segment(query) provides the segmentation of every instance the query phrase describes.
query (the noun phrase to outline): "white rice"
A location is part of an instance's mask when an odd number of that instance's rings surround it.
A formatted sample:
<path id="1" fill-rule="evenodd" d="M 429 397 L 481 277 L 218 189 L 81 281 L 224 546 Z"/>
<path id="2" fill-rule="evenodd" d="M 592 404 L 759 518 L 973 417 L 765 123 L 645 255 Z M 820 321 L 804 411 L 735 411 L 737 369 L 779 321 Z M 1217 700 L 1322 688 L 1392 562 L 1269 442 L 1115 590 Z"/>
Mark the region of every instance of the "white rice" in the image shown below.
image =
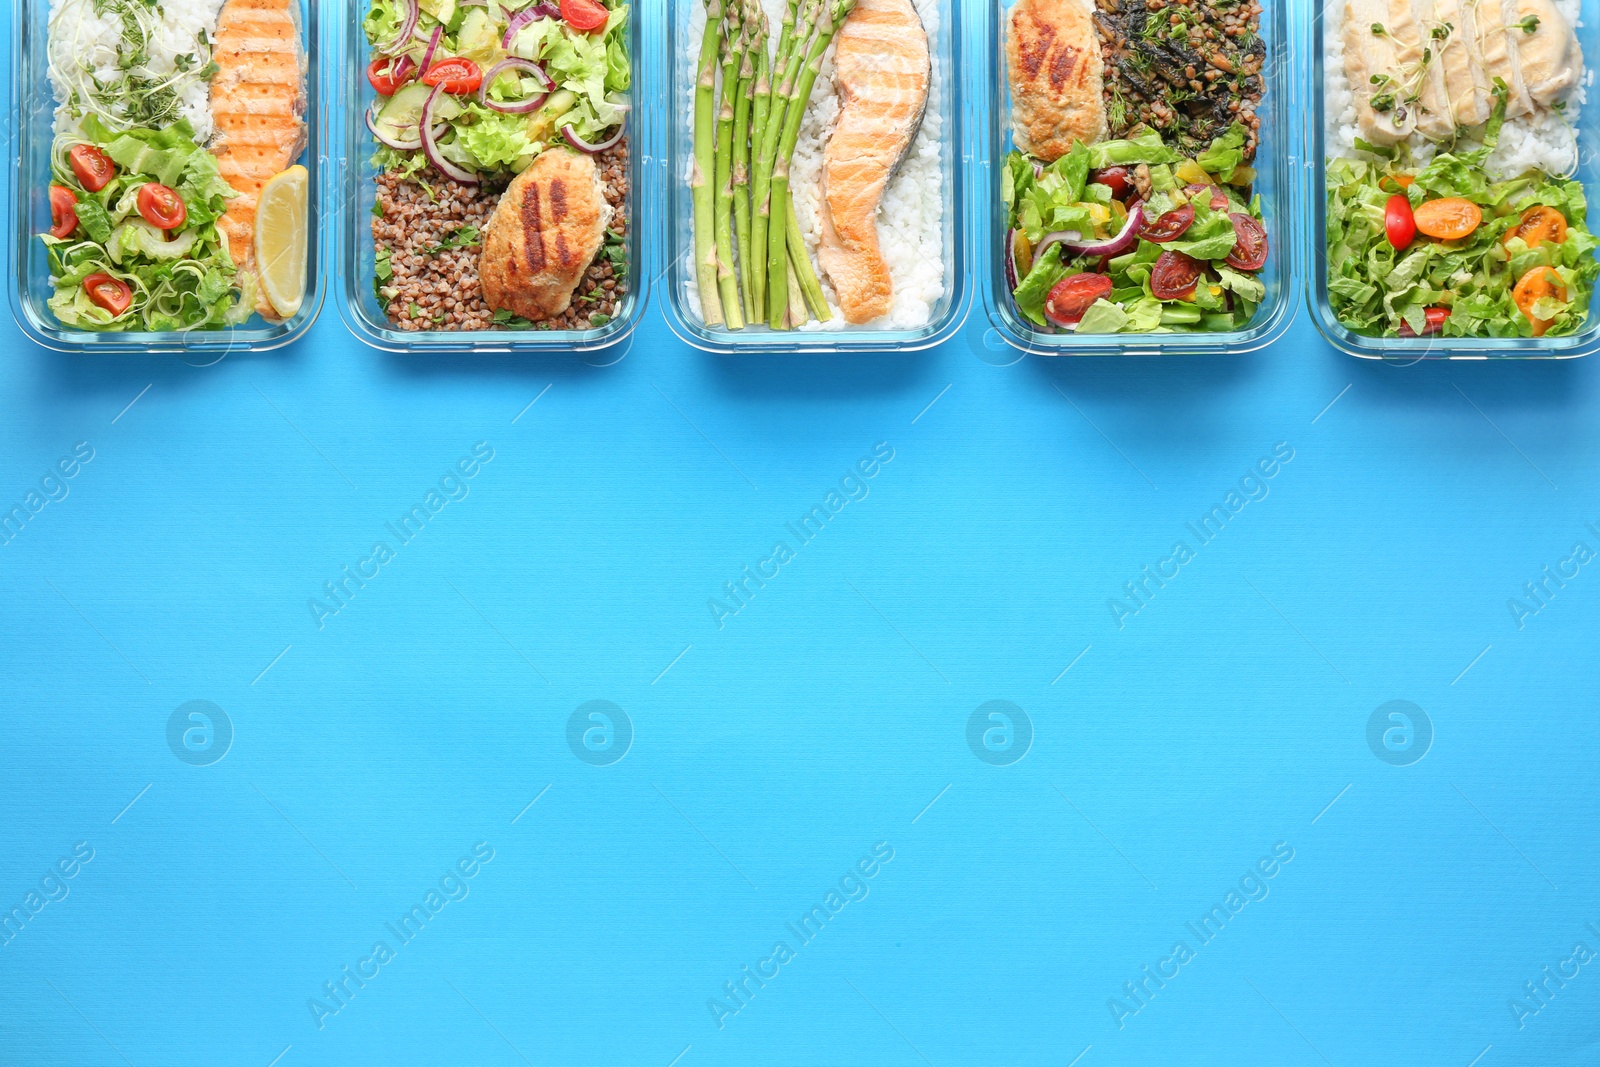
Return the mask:
<path id="1" fill-rule="evenodd" d="M 1592 84 L 1593 70 L 1586 70 L 1566 101 L 1565 114 L 1541 108 L 1535 115 L 1506 120 L 1497 146 L 1484 166 L 1493 179 L 1504 180 L 1517 177 L 1534 168 L 1557 176 L 1574 174 L 1580 161 L 1576 129 L 1588 85 Z M 1359 131 L 1354 95 L 1344 66 L 1343 25 L 1347 0 L 1326 0 L 1324 10 L 1325 130 L 1329 155 L 1362 156 L 1355 146 Z M 1439 147 L 1417 132 L 1407 142 L 1414 160 L 1424 164 L 1436 154 Z M 1576 29 L 1580 28 L 1580 0 L 1554 0 L 1559 11 Z"/>
<path id="2" fill-rule="evenodd" d="M 829 323 L 808 322 L 802 330 L 914 330 L 927 325 L 946 290 L 943 239 L 944 189 L 941 161 L 942 125 L 941 102 L 946 72 L 942 69 L 938 44 L 941 27 L 939 0 L 912 0 L 927 33 L 932 60 L 932 76 L 923 124 L 885 191 L 878 217 L 879 246 L 892 275 L 893 297 L 890 313 L 863 327 L 851 327 L 844 319 L 831 281 L 818 265 L 818 272 L 833 318 Z M 824 150 L 839 118 L 839 100 L 834 80 L 834 48 L 829 47 L 805 115 L 790 170 L 790 183 L 796 212 L 815 266 L 821 237 L 820 190 Z M 690 0 L 691 16 L 686 39 L 695 46 L 681 61 L 686 65 L 684 115 L 692 130 L 696 68 L 705 20 L 704 5 Z M 786 0 L 763 0 L 775 42 L 786 7 Z M 697 281 L 689 270 L 683 283 L 690 308 L 697 317 L 701 314 Z M 682 181 L 688 183 L 693 162 L 689 159 Z"/>
<path id="3" fill-rule="evenodd" d="M 61 73 L 87 67 L 103 83 L 118 77 L 118 46 L 122 42 L 123 26 L 116 13 L 96 14 L 94 0 L 52 0 L 49 37 L 50 77 L 57 105 L 56 124 L 58 131 L 72 125 L 73 117 L 66 106 L 71 90 Z M 176 73 L 175 57 L 194 54 L 206 62 L 195 35 L 202 28 L 213 38 L 222 0 L 161 0 L 154 22 L 148 62 L 139 70 L 140 75 L 163 79 Z M 179 112 L 191 123 L 201 144 L 210 138 L 213 129 L 209 97 L 209 84 L 201 79 L 185 78 L 179 90 Z"/>

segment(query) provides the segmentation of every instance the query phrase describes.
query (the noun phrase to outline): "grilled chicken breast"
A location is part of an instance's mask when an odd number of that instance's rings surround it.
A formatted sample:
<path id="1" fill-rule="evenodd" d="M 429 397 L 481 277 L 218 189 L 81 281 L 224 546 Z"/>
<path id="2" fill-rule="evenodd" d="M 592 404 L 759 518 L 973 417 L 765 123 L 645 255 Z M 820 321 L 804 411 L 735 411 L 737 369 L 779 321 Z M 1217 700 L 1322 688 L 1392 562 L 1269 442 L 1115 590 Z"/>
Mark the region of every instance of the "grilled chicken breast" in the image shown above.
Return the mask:
<path id="1" fill-rule="evenodd" d="M 576 287 L 603 244 L 613 211 L 606 201 L 599 169 L 593 157 L 554 146 L 541 154 L 511 182 L 490 217 L 484 236 L 479 275 L 485 301 L 492 310 L 504 309 L 534 322 L 558 316 L 570 307 Z"/>
<path id="2" fill-rule="evenodd" d="M 1483 125 L 1493 114 L 1495 81 L 1506 84 L 1508 118 L 1526 117 L 1556 104 L 1575 86 L 1582 72 L 1582 54 L 1573 30 L 1552 0 L 1347 0 L 1344 34 L 1346 70 L 1355 96 L 1362 137 L 1375 144 L 1392 145 L 1417 132 L 1434 141 L 1446 141 L 1462 129 Z"/>
<path id="3" fill-rule="evenodd" d="M 306 146 L 305 99 L 306 54 L 302 44 L 299 0 L 227 0 L 220 12 L 212 49 L 218 69 L 211 83 L 211 104 L 215 129 L 212 150 L 218 160 L 220 175 L 239 193 L 218 225 L 226 236 L 230 255 L 241 269 L 254 270 L 254 219 L 259 195 L 267 180 L 292 165 Z M 258 294 L 258 310 L 269 319 L 277 317 L 263 291 Z"/>
<path id="4" fill-rule="evenodd" d="M 1445 79 L 1451 120 L 1458 128 L 1482 125 L 1491 117 L 1493 105 L 1492 82 L 1485 69 L 1477 34 L 1478 0 L 1433 0 L 1433 19 L 1424 26 L 1445 29 L 1445 38 L 1435 50 L 1440 58 L 1439 65 Z"/>
<path id="5" fill-rule="evenodd" d="M 1519 71 L 1526 93 L 1536 106 L 1549 107 L 1568 93 L 1578 80 L 1583 67 L 1581 47 L 1572 28 L 1552 0 L 1513 0 Z M 1533 25 L 1532 33 L 1523 29 L 1527 25 Z"/>
<path id="6" fill-rule="evenodd" d="M 1393 145 L 1408 138 L 1415 130 L 1415 108 L 1406 104 L 1401 63 L 1402 38 L 1390 28 L 1394 3 L 1404 4 L 1402 26 L 1410 31 L 1409 40 L 1420 58 L 1421 50 L 1416 21 L 1409 9 L 1409 0 L 1348 0 L 1345 14 L 1344 33 L 1347 73 L 1355 98 L 1358 124 L 1365 140 L 1378 145 Z M 1375 26 L 1385 32 L 1375 32 Z"/>
<path id="7" fill-rule="evenodd" d="M 848 323 L 867 323 L 889 312 L 894 294 L 890 271 L 881 254 L 877 228 L 878 209 L 888 181 L 917 133 L 925 108 L 931 80 L 931 61 L 926 33 L 910 0 L 860 0 L 838 33 L 835 66 L 840 108 L 838 123 L 825 149 L 822 176 L 822 236 L 817 255 L 832 284 Z"/>
<path id="8" fill-rule="evenodd" d="M 1105 137 L 1107 125 L 1103 93 L 1104 59 L 1090 4 L 1085 0 L 1020 0 L 1010 11 L 1006 46 L 1012 101 L 1013 139 L 1018 150 L 1049 163 L 1068 153 L 1075 142 L 1093 143 Z"/>

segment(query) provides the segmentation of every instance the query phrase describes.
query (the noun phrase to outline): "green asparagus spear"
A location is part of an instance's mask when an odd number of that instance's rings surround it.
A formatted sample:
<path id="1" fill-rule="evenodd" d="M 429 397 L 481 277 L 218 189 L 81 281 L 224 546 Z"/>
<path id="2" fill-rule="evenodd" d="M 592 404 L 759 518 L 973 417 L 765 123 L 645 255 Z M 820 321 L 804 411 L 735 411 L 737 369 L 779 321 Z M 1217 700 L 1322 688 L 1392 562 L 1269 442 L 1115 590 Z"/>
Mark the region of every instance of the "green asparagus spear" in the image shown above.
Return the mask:
<path id="1" fill-rule="evenodd" d="M 718 285 L 714 211 L 715 189 L 715 95 L 717 66 L 723 31 L 723 0 L 707 0 L 706 24 L 703 37 L 697 77 L 694 131 L 694 166 L 691 181 L 695 238 L 695 263 L 704 324 L 709 327 L 723 326 L 724 319 Z"/>
<path id="2" fill-rule="evenodd" d="M 829 321 L 833 314 L 828 306 L 819 279 L 812 265 L 809 253 L 800 226 L 798 218 L 793 211 L 792 193 L 788 214 L 788 244 L 792 269 L 795 274 L 806 305 L 814 317 L 823 322 Z"/>
<path id="3" fill-rule="evenodd" d="M 757 0 L 746 0 L 745 14 L 748 43 L 740 69 L 733 134 L 733 176 L 734 217 L 739 254 L 739 276 L 745 319 L 755 321 L 751 287 L 751 233 L 752 217 L 750 193 L 750 130 L 758 83 L 758 70 L 766 61 L 766 21 Z"/>
<path id="4" fill-rule="evenodd" d="M 767 251 L 773 222 L 778 222 L 778 232 L 785 232 L 783 219 L 774 217 L 774 204 L 770 194 L 774 165 L 792 91 L 804 59 L 804 42 L 811 38 L 812 24 L 824 7 L 823 0 L 795 0 L 791 5 L 797 13 L 794 28 L 785 27 L 789 46 L 786 50 L 781 39 L 779 53 L 773 65 L 771 100 L 760 141 L 752 150 L 755 158 L 752 185 L 752 197 L 755 214 L 752 231 L 754 304 L 759 314 L 772 319 L 767 280 L 770 264 Z M 786 294 L 786 284 L 770 295 L 776 299 L 779 292 Z"/>
<path id="5" fill-rule="evenodd" d="M 791 89 L 776 159 L 773 167 L 770 190 L 768 325 L 775 329 L 784 329 L 787 312 L 787 282 L 788 210 L 790 206 L 789 169 L 805 110 L 820 70 L 822 58 L 842 22 L 854 8 L 856 0 L 825 0 L 798 77 Z"/>
<path id="6" fill-rule="evenodd" d="M 729 3 L 722 52 L 722 91 L 717 116 L 714 219 L 718 285 L 723 314 L 729 329 L 740 330 L 744 327 L 733 257 L 733 133 L 738 87 L 738 74 L 748 42 L 748 30 L 743 21 L 742 10 L 737 3 Z"/>

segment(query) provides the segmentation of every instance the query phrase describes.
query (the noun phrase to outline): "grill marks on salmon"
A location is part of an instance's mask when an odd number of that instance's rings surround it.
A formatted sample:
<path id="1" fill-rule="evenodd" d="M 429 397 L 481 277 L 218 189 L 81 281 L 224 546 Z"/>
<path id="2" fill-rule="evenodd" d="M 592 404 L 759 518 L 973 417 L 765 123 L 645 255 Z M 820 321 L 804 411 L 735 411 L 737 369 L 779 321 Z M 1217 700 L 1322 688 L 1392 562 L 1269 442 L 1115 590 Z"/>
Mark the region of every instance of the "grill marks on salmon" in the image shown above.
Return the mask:
<path id="1" fill-rule="evenodd" d="M 254 225 L 260 190 L 270 178 L 288 168 L 306 147 L 305 94 L 307 59 L 302 40 L 298 0 L 227 0 L 220 12 L 213 44 L 213 58 L 219 67 L 211 86 L 211 106 L 216 133 L 212 145 L 221 176 L 239 193 L 218 224 L 228 241 L 230 255 L 242 270 L 254 269 Z M 268 317 L 275 317 L 264 293 L 258 298 L 258 310 Z"/>
<path id="2" fill-rule="evenodd" d="M 1346 0 L 1344 38 L 1346 71 L 1356 98 L 1357 117 L 1363 138 L 1377 145 L 1396 145 L 1416 132 L 1433 141 L 1446 141 L 1461 130 L 1484 124 L 1493 113 L 1493 87 L 1497 79 L 1506 85 L 1508 119 L 1523 117 L 1554 106 L 1575 87 L 1583 68 L 1581 49 L 1571 26 L 1552 0 Z"/>
<path id="3" fill-rule="evenodd" d="M 1104 138 L 1108 127 L 1104 96 L 1104 58 L 1091 7 L 1085 0 L 1021 0 L 1010 11 L 1006 44 L 1012 99 L 1013 138 L 1018 150 L 1050 163 L 1069 152 L 1075 142 L 1094 143 Z"/>
<path id="4" fill-rule="evenodd" d="M 821 239 L 817 255 L 833 286 L 847 322 L 861 325 L 887 314 L 892 307 L 893 285 L 890 270 L 883 258 L 877 230 L 877 216 L 886 185 L 917 134 L 927 102 L 932 72 L 927 34 L 910 0 L 860 0 L 838 33 L 835 66 L 840 112 L 837 125 L 825 149 L 822 173 Z"/>

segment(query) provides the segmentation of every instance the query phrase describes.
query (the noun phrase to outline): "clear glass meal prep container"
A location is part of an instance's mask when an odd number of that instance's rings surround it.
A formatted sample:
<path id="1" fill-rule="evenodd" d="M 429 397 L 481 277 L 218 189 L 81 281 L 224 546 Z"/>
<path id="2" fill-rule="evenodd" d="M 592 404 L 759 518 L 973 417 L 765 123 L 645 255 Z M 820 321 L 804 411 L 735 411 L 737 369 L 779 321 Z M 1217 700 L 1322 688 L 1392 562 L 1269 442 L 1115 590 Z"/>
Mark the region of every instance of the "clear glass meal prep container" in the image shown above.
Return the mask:
<path id="1" fill-rule="evenodd" d="M 1327 147 L 1324 83 L 1325 20 L 1320 16 L 1323 0 L 1310 0 L 1304 31 L 1309 59 L 1310 97 L 1307 109 L 1308 158 L 1312 161 L 1308 219 L 1307 297 L 1316 328 L 1339 350 L 1359 358 L 1411 362 L 1427 359 L 1459 360 L 1573 358 L 1589 354 L 1600 346 L 1600 292 L 1593 295 L 1586 328 L 1569 337 L 1481 339 L 1428 336 L 1420 338 L 1382 338 L 1357 334 L 1340 323 L 1329 302 L 1327 285 L 1325 164 Z M 1595 195 L 1600 189 L 1600 97 L 1593 82 L 1585 81 L 1589 102 L 1583 106 L 1577 126 L 1580 166 L 1577 174 L 1590 198 L 1589 227 L 1600 226 Z M 1600 0 L 1582 0 L 1580 23 L 1574 26 L 1587 65 L 1600 62 Z"/>
<path id="2" fill-rule="evenodd" d="M 1005 342 L 1023 352 L 1047 356 L 1086 355 L 1175 355 L 1258 351 L 1284 336 L 1299 309 L 1294 277 L 1299 263 L 1303 143 L 1296 117 L 1298 86 L 1292 42 L 1299 39 L 1290 24 L 1305 1 L 1261 0 L 1260 33 L 1268 52 L 1263 72 L 1264 94 L 1257 112 L 1261 122 L 1254 191 L 1261 195 L 1270 258 L 1258 275 L 1268 290 L 1251 324 L 1243 330 L 1207 333 L 1086 335 L 1042 330 L 1016 310 L 1005 270 L 1007 216 L 999 181 L 1007 154 L 1012 150 L 1011 103 L 1005 49 L 1007 18 L 1015 0 L 971 0 L 970 78 L 973 93 L 985 102 L 983 121 L 977 132 L 983 151 L 979 179 L 972 183 L 975 242 L 981 250 L 975 257 L 982 272 L 978 285 L 991 325 Z"/>
<path id="3" fill-rule="evenodd" d="M 25 336 L 51 349 L 109 354 L 174 352 L 192 363 L 212 362 L 233 351 L 262 351 L 286 345 L 305 333 L 317 317 L 325 295 L 325 260 L 320 227 L 313 225 L 308 236 L 307 292 L 298 314 L 282 323 L 269 323 L 258 315 L 237 327 L 181 332 L 96 332 L 69 328 L 61 324 L 46 304 L 53 294 L 45 247 L 37 237 L 51 226 L 48 191 L 55 102 L 47 73 L 49 0 L 15 0 L 13 7 L 12 121 L 8 133 L 17 139 L 19 162 L 9 203 L 10 240 L 7 244 L 7 266 L 11 272 L 10 299 L 14 317 Z M 309 66 L 305 85 L 307 146 L 298 160 L 310 173 L 311 218 L 317 219 L 328 205 L 319 202 L 323 184 L 325 146 L 320 72 L 323 54 L 319 13 L 316 0 L 301 0 L 301 28 Z"/>
<path id="4" fill-rule="evenodd" d="M 362 25 L 370 5 L 368 0 L 347 0 L 344 14 L 330 30 L 329 52 L 341 58 L 331 76 L 330 95 L 340 102 L 330 121 L 338 128 L 329 136 L 338 160 L 330 169 L 330 201 L 341 205 L 335 225 L 336 301 L 345 324 L 357 338 L 378 349 L 392 352 L 463 351 L 492 354 L 519 351 L 592 351 L 610 347 L 629 337 L 642 319 L 657 270 L 645 257 L 654 241 L 657 212 L 649 206 L 655 180 L 651 140 L 656 121 L 653 99 L 655 20 L 647 0 L 632 0 L 627 30 L 633 75 L 630 89 L 628 231 L 626 237 L 629 288 L 613 319 L 602 326 L 587 330 L 404 331 L 393 326 L 378 303 L 374 287 L 376 251 L 371 230 L 378 172 L 371 160 L 377 145 L 365 124 L 364 112 L 377 97 L 365 74 L 372 54 Z"/>
<path id="5" fill-rule="evenodd" d="M 705 0 L 666 0 L 667 76 L 662 127 L 666 140 L 664 178 L 667 185 L 665 227 L 656 263 L 667 292 L 662 305 L 670 328 L 680 339 L 697 348 L 718 354 L 742 351 L 824 353 L 867 350 L 914 351 L 932 347 L 956 335 L 967 318 L 971 302 L 966 227 L 966 199 L 971 159 L 970 118 L 963 111 L 970 87 L 960 65 L 964 32 L 959 0 L 938 0 L 939 27 L 929 34 L 930 55 L 941 85 L 937 107 L 931 100 L 928 108 L 942 118 L 941 163 L 943 203 L 944 293 L 934 305 L 928 324 L 916 330 L 890 330 L 867 327 L 774 331 L 760 324 L 738 331 L 706 328 L 687 300 L 687 288 L 694 284 L 692 199 L 687 177 L 693 153 L 692 96 L 700 36 L 689 34 L 691 14 Z M 780 28 L 774 21 L 771 32 L 775 40 Z"/>

